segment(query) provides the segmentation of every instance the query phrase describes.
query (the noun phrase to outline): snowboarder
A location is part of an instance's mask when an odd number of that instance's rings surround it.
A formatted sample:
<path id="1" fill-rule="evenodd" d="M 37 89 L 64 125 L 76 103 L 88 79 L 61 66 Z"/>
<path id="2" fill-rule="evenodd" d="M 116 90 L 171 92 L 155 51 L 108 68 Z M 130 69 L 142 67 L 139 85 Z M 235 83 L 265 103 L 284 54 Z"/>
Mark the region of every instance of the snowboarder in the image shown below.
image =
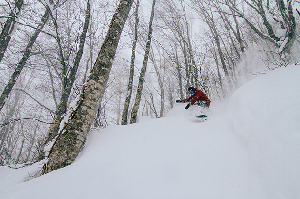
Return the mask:
<path id="1" fill-rule="evenodd" d="M 181 100 L 176 100 L 176 103 L 184 103 L 189 102 L 185 108 L 186 109 L 190 108 L 189 107 L 197 102 L 198 102 L 198 105 L 202 104 L 203 107 L 208 108 L 209 108 L 211 100 L 210 102 L 210 100 L 204 92 L 193 87 L 189 87 L 188 90 L 188 92 L 192 95 L 189 98 Z"/>

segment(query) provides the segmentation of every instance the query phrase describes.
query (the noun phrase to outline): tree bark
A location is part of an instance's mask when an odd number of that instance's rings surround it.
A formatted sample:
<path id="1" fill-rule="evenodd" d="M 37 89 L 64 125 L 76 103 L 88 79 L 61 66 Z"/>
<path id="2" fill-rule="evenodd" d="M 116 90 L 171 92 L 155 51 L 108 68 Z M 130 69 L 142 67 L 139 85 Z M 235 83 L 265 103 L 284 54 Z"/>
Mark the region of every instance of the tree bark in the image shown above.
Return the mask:
<path id="1" fill-rule="evenodd" d="M 152 50 L 150 54 L 150 59 L 152 60 L 155 70 L 158 80 L 159 85 L 161 92 L 161 103 L 160 114 L 159 116 L 160 118 L 163 117 L 164 111 L 164 88 L 163 79 L 160 74 L 158 67 L 155 62 L 154 53 Z M 153 95 L 152 98 L 150 99 L 153 99 Z M 154 107 L 154 102 L 153 105 Z"/>
<path id="2" fill-rule="evenodd" d="M 218 3 L 214 3 L 218 10 L 218 12 L 223 21 L 228 25 L 228 30 L 231 30 L 233 33 L 235 37 L 235 38 L 238 42 L 242 53 L 244 52 L 245 48 L 245 46 L 243 40 L 241 36 L 241 32 L 239 26 L 239 24 L 237 18 L 233 9 L 231 7 L 230 9 L 232 13 L 231 14 L 234 20 L 235 26 L 235 28 L 233 28 L 233 24 L 232 23 L 228 18 Z M 235 7 L 236 4 L 236 1 L 234 0 L 232 2 L 232 3 Z M 238 52 L 237 54 L 239 54 Z"/>
<path id="3" fill-rule="evenodd" d="M 23 136 L 21 144 L 19 151 L 19 152 L 16 159 L 14 163 L 17 164 L 19 163 L 23 148 L 24 147 L 25 137 L 24 133 L 23 132 Z"/>
<path id="4" fill-rule="evenodd" d="M 245 0 L 245 2 L 261 16 L 264 25 L 268 33 L 268 35 L 266 35 L 259 30 L 259 29 L 255 27 L 253 23 L 242 14 L 231 1 L 227 1 L 232 3 L 230 4 L 232 5 L 227 4 L 232 10 L 245 20 L 245 21 L 256 34 L 263 39 L 268 41 L 272 43 L 277 48 L 281 47 L 282 51 L 278 53 L 287 52 L 285 53 L 290 53 L 290 50 L 293 45 L 296 36 L 295 32 L 296 30 L 296 26 L 295 17 L 293 16 L 292 1 L 290 0 L 287 1 L 287 9 L 283 0 L 276 0 L 277 7 L 280 12 L 282 18 L 284 22 L 285 28 L 287 29 L 286 38 L 288 38 L 288 43 L 284 46 L 282 48 L 277 42 L 281 40 L 275 34 L 272 26 L 269 22 L 265 12 L 264 9 L 262 0 L 252 1 L 254 3 L 252 4 Z"/>
<path id="5" fill-rule="evenodd" d="M 285 25 L 287 30 L 286 37 L 288 38 L 288 42 L 283 49 L 284 52 L 290 53 L 290 50 L 292 47 L 296 37 L 296 25 L 295 18 L 293 15 L 292 1 L 290 0 L 287 1 L 287 9 L 286 7 L 283 0 L 276 0 L 277 6 L 280 11 L 282 17 L 285 23 Z M 297 11 L 298 13 L 298 10 Z"/>
<path id="6" fill-rule="evenodd" d="M 9 15 L 9 16 L 4 25 L 0 36 L 0 63 L 8 46 L 8 45 L 11 38 L 11 34 L 14 29 L 14 27 L 16 20 L 15 20 L 18 15 L 20 12 L 23 5 L 24 0 L 16 0 L 15 3 L 15 8 Z"/>
<path id="7" fill-rule="evenodd" d="M 151 15 L 149 25 L 148 39 L 147 40 L 145 53 L 143 63 L 143 67 L 142 67 L 139 79 L 138 87 L 134 105 L 132 110 L 131 115 L 130 123 L 136 123 L 137 116 L 137 112 L 138 112 L 142 94 L 143 88 L 144 78 L 146 71 L 148 60 L 150 50 L 152 34 L 152 24 L 154 16 L 154 9 L 156 0 L 153 0 L 152 7 Z"/>
<path id="8" fill-rule="evenodd" d="M 276 39 L 272 38 L 270 34 L 269 36 L 263 33 L 257 28 L 255 26 L 245 15 L 236 8 L 235 2 L 227 1 L 231 3 L 231 5 L 227 4 L 231 10 L 235 13 L 240 17 L 244 19 L 245 21 L 256 34 L 263 39 L 268 41 L 275 45 L 275 47 L 279 47 L 279 46 L 276 41 L 277 40 L 277 36 Z M 260 15 L 262 15 L 262 14 L 259 10 L 259 8 L 256 8 L 252 5 L 248 3 L 250 2 L 244 1 L 251 7 Z M 267 25 L 270 23 L 264 21 L 264 24 L 267 29 L 270 28 L 272 29 L 272 27 Z M 268 33 L 271 33 L 274 38 L 275 35 L 272 34 L 272 31 L 274 34 L 274 31 L 272 30 L 268 30 Z M 268 19 L 265 16 L 263 20 L 266 20 Z"/>
<path id="9" fill-rule="evenodd" d="M 213 35 L 215 42 L 217 46 L 218 52 L 222 66 L 223 69 L 226 76 L 230 75 L 229 74 L 226 64 L 224 55 L 222 50 L 221 47 L 220 37 L 218 31 L 214 22 L 213 16 L 210 16 L 208 12 L 203 8 L 205 7 L 202 7 L 200 8 L 202 12 L 205 17 L 205 20 L 209 27 Z"/>
<path id="10" fill-rule="evenodd" d="M 74 61 L 73 67 L 71 68 L 69 77 L 65 76 L 64 78 L 66 79 L 64 85 L 60 101 L 58 105 L 51 125 L 50 126 L 45 139 L 44 146 L 53 139 L 57 135 L 62 118 L 62 117 L 66 112 L 67 108 L 67 104 L 71 91 L 72 88 L 76 78 L 75 78 L 79 65 L 83 52 L 87 31 L 89 26 L 90 16 L 90 4 L 88 0 L 87 5 L 87 7 L 84 25 L 83 30 L 80 36 L 80 41 L 79 48 L 76 54 Z"/>
<path id="11" fill-rule="evenodd" d="M 135 52 L 135 51 L 138 38 L 138 26 L 139 20 L 138 16 L 139 0 L 137 0 L 135 14 L 135 26 L 134 39 L 133 43 L 130 67 L 130 72 L 128 85 L 126 98 L 124 103 L 124 107 L 123 109 L 121 125 L 127 125 L 128 113 L 129 106 L 131 98 L 132 92 L 133 81 L 134 73 Z"/>
<path id="12" fill-rule="evenodd" d="M 99 107 L 105 90 L 112 64 L 121 34 L 133 1 L 134 0 L 121 0 L 119 5 L 111 21 L 110 26 L 103 44 L 101 48 L 86 85 L 83 86 L 82 92 L 76 108 L 69 117 L 69 121 L 65 125 L 62 131 L 58 135 L 48 155 L 48 161 L 44 166 L 44 172 L 47 173 L 71 164 L 75 160 L 86 139 L 87 134 L 97 113 Z"/>
<path id="13" fill-rule="evenodd" d="M 18 103 L 20 99 L 20 93 L 18 92 L 17 91 L 16 95 L 13 100 L 14 100 L 11 106 L 8 106 L 8 108 L 7 112 L 3 121 L 4 125 L 1 127 L 0 134 L 0 165 L 5 165 L 5 163 L 10 163 L 8 162 L 12 159 L 9 157 L 7 157 L 7 151 L 9 150 L 9 146 L 5 144 L 9 142 L 9 138 L 11 134 L 10 132 L 13 131 L 15 124 L 14 122 L 11 123 L 10 121 L 18 110 L 17 111 L 18 105 Z"/>
<path id="14" fill-rule="evenodd" d="M 199 76 L 199 71 L 196 65 L 193 53 L 192 47 L 191 40 L 189 32 L 188 22 L 185 19 L 186 23 L 187 37 L 188 51 L 190 59 L 189 63 L 191 67 L 192 78 L 190 79 L 195 80 L 192 82 L 194 82 L 193 86 L 197 88 L 199 87 L 199 81 L 198 74 Z"/>
<path id="15" fill-rule="evenodd" d="M 30 158 L 33 146 L 34 146 L 35 141 L 38 127 L 38 126 L 37 124 L 34 130 L 34 133 L 30 141 L 30 143 L 28 147 L 27 146 L 27 151 L 28 151 L 26 156 L 26 160 L 25 158 L 24 163 L 28 162 Z"/>
<path id="16" fill-rule="evenodd" d="M 2 93 L 0 99 L 0 109 L 1 111 L 3 107 L 5 103 L 5 102 L 9 95 L 19 76 L 22 70 L 30 56 L 31 50 L 31 49 L 37 38 L 40 32 L 41 32 L 49 17 L 50 12 L 51 12 L 47 5 L 46 10 L 41 20 L 41 22 L 38 26 L 34 33 L 31 37 L 28 44 L 27 45 L 24 53 L 22 58 L 17 65 L 17 66 L 8 83 Z"/>
<path id="17" fill-rule="evenodd" d="M 175 46 L 175 57 L 176 67 L 178 78 L 179 87 L 180 95 L 180 99 L 184 99 L 183 88 L 182 81 L 181 66 L 179 61 L 177 52 L 177 48 Z"/>

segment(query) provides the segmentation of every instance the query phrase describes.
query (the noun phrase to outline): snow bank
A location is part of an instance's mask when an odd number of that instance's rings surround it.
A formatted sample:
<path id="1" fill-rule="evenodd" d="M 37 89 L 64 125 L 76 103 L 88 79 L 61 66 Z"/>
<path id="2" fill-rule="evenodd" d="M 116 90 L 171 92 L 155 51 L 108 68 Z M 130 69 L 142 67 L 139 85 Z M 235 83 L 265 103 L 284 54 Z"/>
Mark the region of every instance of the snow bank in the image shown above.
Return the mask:
<path id="1" fill-rule="evenodd" d="M 287 68 L 281 68 L 271 73 L 253 80 L 245 85 L 236 92 L 230 100 L 227 112 L 229 120 L 232 124 L 233 131 L 240 140 L 247 152 L 252 164 L 252 168 L 259 178 L 268 194 L 268 198 L 300 198 L 300 174 L 299 170 L 300 166 L 300 93 L 299 84 L 300 86 L 300 66 L 290 66 Z"/>
<path id="2" fill-rule="evenodd" d="M 185 104 L 179 104 L 171 111 L 168 117 L 150 120 L 144 120 L 137 124 L 125 126 L 110 126 L 104 130 L 92 132 L 82 153 L 72 165 L 26 182 L 30 170 L 37 169 L 38 165 L 26 168 L 15 170 L 0 166 L 0 193 L 1 199 L 36 199 L 40 198 L 75 199 L 79 198 L 142 199 L 171 199 L 178 198 L 187 199 L 206 198 L 255 199 L 300 198 L 300 124 L 300 83 L 299 79 L 300 71 L 300 66 L 288 66 L 258 77 L 254 79 L 235 92 L 228 102 L 227 109 L 223 112 L 214 110 L 213 103 L 209 113 L 211 119 L 203 123 L 194 122 L 188 119 L 189 113 L 184 108 Z"/>

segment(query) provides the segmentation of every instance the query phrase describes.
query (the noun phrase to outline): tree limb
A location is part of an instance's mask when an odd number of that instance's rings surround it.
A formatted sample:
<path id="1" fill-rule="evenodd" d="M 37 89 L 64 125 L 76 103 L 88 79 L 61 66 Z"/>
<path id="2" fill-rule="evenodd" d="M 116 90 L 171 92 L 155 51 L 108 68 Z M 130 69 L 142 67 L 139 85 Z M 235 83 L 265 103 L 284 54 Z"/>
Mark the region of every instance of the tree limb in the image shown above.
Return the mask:
<path id="1" fill-rule="evenodd" d="M 42 104 L 30 94 L 24 90 L 20 88 L 15 88 L 12 90 L 17 90 L 21 91 L 27 95 L 42 107 L 47 110 L 51 112 L 53 115 L 54 113 L 54 111 L 48 108 L 44 105 Z"/>

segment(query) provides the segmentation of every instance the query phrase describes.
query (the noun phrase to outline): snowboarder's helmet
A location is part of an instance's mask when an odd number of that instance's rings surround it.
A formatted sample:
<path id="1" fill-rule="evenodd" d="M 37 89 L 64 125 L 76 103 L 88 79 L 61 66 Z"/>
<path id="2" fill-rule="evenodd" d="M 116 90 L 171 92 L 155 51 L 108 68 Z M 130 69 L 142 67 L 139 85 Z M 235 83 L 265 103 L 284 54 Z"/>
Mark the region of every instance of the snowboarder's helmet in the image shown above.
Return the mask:
<path id="1" fill-rule="evenodd" d="M 188 90 L 189 93 L 193 94 L 194 92 L 194 87 L 189 87 Z"/>

